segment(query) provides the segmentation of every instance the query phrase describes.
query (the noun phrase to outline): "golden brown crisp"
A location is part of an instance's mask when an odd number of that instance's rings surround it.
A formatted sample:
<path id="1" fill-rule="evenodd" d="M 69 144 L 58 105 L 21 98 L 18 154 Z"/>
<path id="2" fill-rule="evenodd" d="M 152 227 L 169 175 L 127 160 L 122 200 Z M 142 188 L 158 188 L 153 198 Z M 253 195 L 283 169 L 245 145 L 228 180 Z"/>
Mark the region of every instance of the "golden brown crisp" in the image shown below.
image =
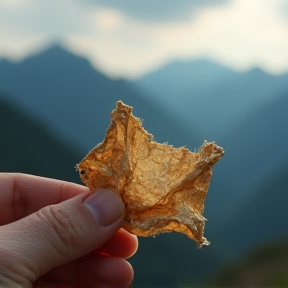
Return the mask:
<path id="1" fill-rule="evenodd" d="M 130 232 L 140 236 L 154 235 L 163 232 L 177 231 L 185 234 L 196 241 L 199 247 L 210 244 L 203 236 L 205 219 L 202 215 L 204 208 L 204 202 L 212 173 L 212 167 L 224 154 L 224 150 L 213 142 L 204 142 L 197 153 L 192 153 L 185 147 L 178 148 L 168 145 L 154 142 L 151 134 L 147 133 L 142 126 L 140 120 L 132 115 L 132 108 L 118 101 L 116 109 L 111 112 L 111 123 L 103 142 L 97 145 L 77 166 L 81 179 L 90 190 L 94 191 L 100 188 L 107 188 L 112 190 L 120 196 L 125 206 L 125 219 L 123 223 L 123 228 Z"/>

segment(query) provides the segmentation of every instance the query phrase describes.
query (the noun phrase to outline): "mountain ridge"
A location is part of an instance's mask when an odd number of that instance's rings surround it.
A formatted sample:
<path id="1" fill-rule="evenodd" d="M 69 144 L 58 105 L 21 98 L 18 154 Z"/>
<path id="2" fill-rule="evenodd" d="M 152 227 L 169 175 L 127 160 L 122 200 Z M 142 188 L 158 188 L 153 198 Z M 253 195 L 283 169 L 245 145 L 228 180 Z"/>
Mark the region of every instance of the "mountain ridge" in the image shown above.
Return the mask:
<path id="1" fill-rule="evenodd" d="M 240 73 L 218 65 L 212 64 L 214 72 L 211 74 L 206 66 L 210 63 L 206 61 L 204 67 L 196 66 L 191 62 L 185 64 L 177 63 L 178 69 L 177 74 L 175 71 L 175 63 L 158 70 L 151 74 L 138 79 L 132 83 L 135 88 L 146 92 L 147 97 L 153 99 L 157 102 L 165 103 L 167 109 L 171 114 L 175 113 L 183 123 L 187 120 L 192 123 L 196 123 L 201 122 L 201 129 L 207 138 L 218 140 L 220 135 L 218 133 L 220 126 L 223 131 L 227 132 L 248 110 L 252 110 L 260 103 L 268 103 L 274 96 L 286 92 L 288 95 L 288 73 L 278 76 L 267 74 L 258 68 L 252 69 L 244 73 Z M 166 76 L 174 74 L 174 78 Z"/>
<path id="2" fill-rule="evenodd" d="M 156 238 L 139 238 L 141 250 L 131 260 L 136 269 L 135 279 L 142 285 L 150 286 L 156 283 L 170 287 L 178 284 L 201 283 L 219 266 L 228 260 L 227 251 L 237 252 L 238 246 L 245 252 L 247 247 L 254 245 L 256 240 L 246 237 L 243 242 L 236 227 L 242 227 L 240 216 L 233 220 L 235 238 L 229 235 L 231 210 L 245 210 L 245 205 L 255 196 L 258 200 L 263 190 L 263 182 L 278 169 L 282 169 L 286 159 L 288 122 L 286 85 L 278 85 L 284 78 L 262 78 L 262 72 L 256 69 L 250 73 L 243 74 L 241 80 L 234 72 L 227 78 L 221 76 L 213 85 L 202 85 L 196 81 L 198 93 L 191 103 L 183 95 L 180 89 L 177 95 L 169 91 L 178 103 L 167 108 L 167 99 L 151 97 L 132 83 L 122 80 L 112 80 L 94 69 L 88 61 L 65 51 L 61 47 L 35 56 L 22 62 L 12 64 L 6 61 L 0 61 L 0 91 L 8 93 L 0 97 L 0 101 L 4 100 L 28 114 L 39 123 L 45 124 L 46 129 L 68 147 L 72 147 L 82 158 L 94 146 L 103 140 L 109 121 L 109 113 L 115 106 L 116 101 L 120 99 L 133 107 L 133 113 L 136 117 L 144 118 L 144 128 L 155 136 L 157 142 L 167 142 L 176 146 L 187 146 L 191 150 L 200 146 L 204 139 L 214 140 L 225 149 L 225 156 L 215 165 L 208 195 L 206 200 L 204 216 L 209 219 L 205 229 L 205 236 L 213 243 L 199 252 L 192 241 L 179 234 L 161 235 Z M 161 85 L 166 88 L 180 78 L 180 74 L 172 81 L 165 80 Z M 221 126 L 218 118 L 224 113 L 229 120 Z M 5 134 L 8 127 L 15 127 L 4 119 L 2 124 Z M 251 103 L 249 96 L 253 91 L 258 95 Z M 32 142 L 31 147 L 33 156 L 33 149 L 37 152 L 37 147 Z M 202 73 L 202 83 L 206 83 L 205 72 Z M 20 136 L 15 145 L 10 147 L 15 149 L 21 140 Z M 236 98 L 236 103 L 229 98 L 231 94 Z M 205 124 L 213 133 L 206 133 Z M 197 266 L 191 272 L 191 266 L 196 262 Z M 284 228 L 279 226 L 277 237 Z M 269 152 L 268 156 L 262 160 L 261 156 Z M 20 133 L 25 137 L 26 128 Z M 231 245 L 224 246 L 231 238 Z M 225 226 L 228 231 L 223 231 L 221 226 Z M 22 164 L 28 164 L 26 157 Z M 262 96 L 268 101 L 260 101 Z M 34 174 L 36 170 L 26 170 Z M 218 77 L 215 65 L 216 70 L 212 74 Z M 25 146 L 29 147 L 29 142 L 25 142 Z M 230 253 L 234 257 L 238 253 Z M 156 260 L 151 264 L 151 258 Z M 173 271 L 179 271 L 174 276 Z M 260 142 L 262 147 L 256 146 Z"/>
<path id="3" fill-rule="evenodd" d="M 218 180 L 213 189 L 221 191 L 222 197 L 225 197 L 231 206 L 231 211 L 236 206 L 249 197 L 249 192 L 260 185 L 261 181 L 279 167 L 281 167 L 288 161 L 288 152 L 286 148 L 288 145 L 288 134 L 284 131 L 288 131 L 288 116 L 287 112 L 288 102 L 288 95 L 285 93 L 272 101 L 259 107 L 252 113 L 247 113 L 246 117 L 227 134 L 220 143 L 225 147 L 226 157 L 217 170 L 216 168 L 214 175 Z M 233 186 L 233 193 L 229 192 Z M 220 215 L 220 209 L 216 212 Z M 213 194 L 210 199 L 213 201 Z M 229 172 L 230 177 L 226 177 Z"/>
<path id="4" fill-rule="evenodd" d="M 49 128 L 38 123 L 31 116 L 20 109 L 15 107 L 10 103 L 6 101 L 0 100 L 0 172 L 7 172 L 26 173 L 46 177 L 53 178 L 80 183 L 80 179 L 74 168 L 76 163 L 78 163 L 81 159 L 80 153 L 67 146 L 66 143 L 55 137 Z"/>
<path id="5" fill-rule="evenodd" d="M 144 127 L 151 133 L 155 135 L 156 140 L 163 142 L 167 141 L 172 144 L 178 146 L 199 147 L 201 143 L 199 133 L 192 125 L 188 128 L 179 126 L 177 118 L 169 115 L 159 106 L 155 105 L 145 98 L 141 93 L 137 92 L 124 80 L 112 80 L 94 69 L 88 61 L 78 57 L 58 47 L 54 47 L 45 51 L 33 57 L 11 66 L 9 71 L 0 65 L 0 91 L 10 95 L 11 101 L 25 109 L 29 110 L 45 123 L 50 123 L 56 133 L 60 136 L 65 137 L 76 147 L 80 147 L 83 152 L 91 149 L 98 143 L 102 141 L 109 124 L 109 114 L 115 107 L 116 100 L 122 99 L 126 104 L 134 107 L 134 114 L 138 117 L 144 119 Z M 168 132 L 171 128 L 177 134 L 170 137 Z M 185 141 L 179 141 L 179 134 L 185 135 Z M 77 119 L 80 114 L 82 119 Z M 96 130 L 95 134 L 90 132 Z M 101 122 L 101 126 L 96 124 Z"/>

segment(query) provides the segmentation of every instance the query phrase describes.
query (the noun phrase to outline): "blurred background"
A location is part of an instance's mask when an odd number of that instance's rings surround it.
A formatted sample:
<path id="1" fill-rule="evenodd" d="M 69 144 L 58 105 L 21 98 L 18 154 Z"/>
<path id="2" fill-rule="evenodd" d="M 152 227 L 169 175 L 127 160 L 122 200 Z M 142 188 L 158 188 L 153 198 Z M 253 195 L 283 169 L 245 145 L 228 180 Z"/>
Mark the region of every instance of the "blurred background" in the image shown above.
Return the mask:
<path id="1" fill-rule="evenodd" d="M 205 235 L 212 244 L 198 251 L 196 244 L 184 235 L 174 233 L 139 239 L 139 251 L 130 259 L 135 271 L 134 287 L 288 287 L 288 54 L 288 2 L 284 0 L 158 0 L 154 1 L 112 0 L 0 0 L 0 171 L 29 173 L 81 183 L 74 167 L 92 147 L 103 140 L 110 121 L 109 114 L 119 99 L 132 106 L 134 115 L 145 120 L 143 124 L 147 131 L 153 134 L 157 142 L 167 142 L 177 147 L 186 145 L 190 150 L 198 149 L 205 139 L 215 142 L 224 148 L 226 155 L 215 165 L 203 216 L 207 218 Z"/>

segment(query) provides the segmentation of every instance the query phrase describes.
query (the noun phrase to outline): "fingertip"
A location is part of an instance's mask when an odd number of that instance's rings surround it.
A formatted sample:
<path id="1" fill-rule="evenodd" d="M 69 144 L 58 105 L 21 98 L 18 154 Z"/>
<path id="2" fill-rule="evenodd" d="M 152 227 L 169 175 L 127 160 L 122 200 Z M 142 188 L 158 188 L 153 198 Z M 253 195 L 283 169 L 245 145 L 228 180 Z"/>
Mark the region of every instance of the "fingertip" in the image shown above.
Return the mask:
<path id="1" fill-rule="evenodd" d="M 138 248 L 138 239 L 136 235 L 132 234 L 126 230 L 122 228 L 115 234 L 117 235 L 114 236 L 118 241 L 123 242 L 125 241 L 126 255 L 122 257 L 127 259 L 129 258 L 135 254 Z"/>
<path id="2" fill-rule="evenodd" d="M 134 272 L 133 268 L 129 262 L 124 259 L 116 257 L 110 257 L 98 255 L 98 260 L 94 262 L 94 264 L 92 268 L 92 273 L 101 281 L 109 283 L 123 283 L 121 284 L 128 283 L 126 284 L 131 283 L 134 277 Z M 101 262 L 101 265 L 98 264 Z M 119 287 L 121 287 L 120 284 Z"/>
<path id="3" fill-rule="evenodd" d="M 131 257 L 137 252 L 139 243 L 138 240 L 137 236 L 129 233 L 130 232 L 126 232 L 130 234 L 129 245 L 129 250 L 127 252 L 127 256 L 123 258 L 127 259 Z"/>
<path id="4" fill-rule="evenodd" d="M 98 253 L 105 253 L 103 254 L 119 257 L 128 259 L 129 258 L 135 254 L 138 248 L 138 237 L 121 228 L 115 235 L 104 244 L 95 251 Z"/>

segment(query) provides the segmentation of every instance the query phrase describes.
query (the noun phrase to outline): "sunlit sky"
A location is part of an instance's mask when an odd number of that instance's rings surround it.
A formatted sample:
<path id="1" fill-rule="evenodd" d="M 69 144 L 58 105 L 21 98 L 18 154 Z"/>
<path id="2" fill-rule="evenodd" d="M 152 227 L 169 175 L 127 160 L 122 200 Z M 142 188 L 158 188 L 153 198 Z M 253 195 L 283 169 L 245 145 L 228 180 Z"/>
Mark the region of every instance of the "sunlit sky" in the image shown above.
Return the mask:
<path id="1" fill-rule="evenodd" d="M 199 58 L 206 58 L 240 71 L 246 70 L 256 66 L 270 73 L 283 73 L 288 71 L 288 0 L 144 0 L 138 1 L 130 0 L 0 0 L 0 56 L 17 61 L 28 55 L 36 52 L 53 43 L 60 43 L 69 50 L 90 59 L 91 63 L 101 71 L 112 77 L 136 78 L 174 60 L 191 60 Z"/>

